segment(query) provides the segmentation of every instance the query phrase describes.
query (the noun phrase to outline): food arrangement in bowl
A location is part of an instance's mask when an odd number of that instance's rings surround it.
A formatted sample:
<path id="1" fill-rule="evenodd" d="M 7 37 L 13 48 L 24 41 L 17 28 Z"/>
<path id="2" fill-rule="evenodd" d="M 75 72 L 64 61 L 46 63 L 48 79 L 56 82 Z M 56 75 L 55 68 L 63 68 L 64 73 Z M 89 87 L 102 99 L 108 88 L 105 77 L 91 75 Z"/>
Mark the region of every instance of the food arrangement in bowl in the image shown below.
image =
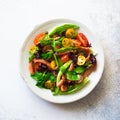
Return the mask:
<path id="1" fill-rule="evenodd" d="M 68 23 L 70 24 L 62 24 L 58 26 L 49 32 L 47 31 L 43 31 L 37 34 L 33 40 L 33 42 L 30 47 L 28 53 L 29 51 L 29 72 L 32 79 L 36 81 L 36 85 L 37 87 L 46 89 L 51 90 L 52 94 L 55 95 L 62 95 L 71 94 L 76 92 L 83 88 L 90 81 L 89 76 L 92 72 L 96 71 L 97 64 L 96 55 L 92 48 L 92 43 L 90 43 L 88 38 L 87 38 L 86 34 L 80 31 L 80 27 L 76 24 L 72 24 Z"/>

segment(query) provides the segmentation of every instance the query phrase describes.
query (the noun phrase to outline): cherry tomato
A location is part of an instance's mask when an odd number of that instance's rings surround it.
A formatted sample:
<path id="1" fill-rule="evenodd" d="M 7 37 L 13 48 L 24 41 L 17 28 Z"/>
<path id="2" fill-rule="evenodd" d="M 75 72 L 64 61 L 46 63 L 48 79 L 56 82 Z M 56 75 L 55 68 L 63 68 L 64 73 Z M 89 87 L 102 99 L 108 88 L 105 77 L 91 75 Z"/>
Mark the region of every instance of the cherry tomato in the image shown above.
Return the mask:
<path id="1" fill-rule="evenodd" d="M 62 45 L 65 47 L 70 47 L 71 45 L 71 40 L 68 38 L 64 38 L 62 41 Z"/>
<path id="2" fill-rule="evenodd" d="M 74 36 L 75 30 L 72 28 L 70 28 L 66 30 L 65 36 L 68 38 L 72 38 L 73 34 Z"/>
<path id="3" fill-rule="evenodd" d="M 83 65 L 85 63 L 86 59 L 83 55 L 79 55 L 78 58 L 77 64 L 79 65 Z"/>
<path id="4" fill-rule="evenodd" d="M 37 35 L 34 39 L 34 44 L 37 45 L 40 41 L 41 40 L 45 37 L 45 33 L 41 33 Z"/>
<path id="5" fill-rule="evenodd" d="M 52 69 L 55 69 L 56 68 L 56 64 L 55 60 L 52 60 L 50 64 Z"/>
<path id="6" fill-rule="evenodd" d="M 87 47 L 88 45 L 88 40 L 84 34 L 82 33 L 78 33 L 76 37 L 81 43 L 82 46 Z"/>
<path id="7" fill-rule="evenodd" d="M 66 63 L 69 59 L 68 55 L 63 55 L 60 59 L 62 63 Z"/>
<path id="8" fill-rule="evenodd" d="M 38 48 L 34 45 L 33 45 L 31 46 L 30 47 L 30 51 L 31 53 L 35 53 L 35 52 L 37 49 Z"/>

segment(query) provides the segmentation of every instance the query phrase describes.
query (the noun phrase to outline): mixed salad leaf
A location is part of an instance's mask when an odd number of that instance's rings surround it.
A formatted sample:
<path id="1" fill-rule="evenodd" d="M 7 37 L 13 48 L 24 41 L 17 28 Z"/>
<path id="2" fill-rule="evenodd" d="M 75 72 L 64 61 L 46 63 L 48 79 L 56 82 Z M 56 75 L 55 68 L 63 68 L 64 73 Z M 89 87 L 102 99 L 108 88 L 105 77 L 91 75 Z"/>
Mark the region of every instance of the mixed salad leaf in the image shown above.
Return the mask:
<path id="1" fill-rule="evenodd" d="M 33 45 L 30 46 L 29 53 L 29 67 L 30 75 L 35 81 L 36 79 L 36 86 L 41 87 L 39 88 L 44 88 L 48 89 L 52 91 L 53 95 L 63 95 L 70 94 L 76 92 L 82 88 L 90 81 L 88 77 L 94 71 L 95 71 L 97 64 L 96 56 L 94 55 L 94 51 L 91 49 L 92 47 L 84 33 L 79 32 L 81 28 L 77 25 L 73 24 L 63 24 L 53 29 L 52 31 L 48 32 L 43 32 L 36 35 L 33 41 Z"/>

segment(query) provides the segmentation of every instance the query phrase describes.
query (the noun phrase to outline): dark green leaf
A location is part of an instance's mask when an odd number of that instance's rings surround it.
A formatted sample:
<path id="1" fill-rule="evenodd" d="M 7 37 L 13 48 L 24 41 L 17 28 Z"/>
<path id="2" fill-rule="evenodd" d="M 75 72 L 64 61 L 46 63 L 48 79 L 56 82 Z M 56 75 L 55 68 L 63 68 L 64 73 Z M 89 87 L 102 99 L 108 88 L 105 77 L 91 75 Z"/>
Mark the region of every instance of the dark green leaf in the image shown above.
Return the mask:
<path id="1" fill-rule="evenodd" d="M 49 45 L 51 45 L 54 39 L 52 38 L 47 38 L 49 39 L 44 39 L 40 41 L 40 44 L 44 46 Z"/>
<path id="2" fill-rule="evenodd" d="M 76 67 L 74 70 L 75 72 L 81 74 L 79 73 L 83 73 L 86 69 L 86 67 Z"/>
<path id="3" fill-rule="evenodd" d="M 53 95 L 57 95 L 59 92 L 59 87 L 55 87 L 53 94 Z"/>
<path id="4" fill-rule="evenodd" d="M 59 58 L 54 54 L 54 58 L 57 65 L 57 67 L 59 67 L 63 65 Z"/>
<path id="5" fill-rule="evenodd" d="M 65 37 L 60 37 L 59 39 L 55 41 L 55 44 L 61 46 L 62 46 L 62 41 L 64 38 Z"/>
<path id="6" fill-rule="evenodd" d="M 51 45 L 54 51 L 56 50 L 56 44 L 54 39 L 51 43 Z"/>
<path id="7" fill-rule="evenodd" d="M 68 71 L 67 74 L 67 79 L 69 80 L 73 80 L 73 81 L 81 79 L 80 78 L 78 74 L 77 74 L 73 71 Z"/>
<path id="8" fill-rule="evenodd" d="M 44 87 L 44 85 L 47 79 L 48 80 L 52 80 L 50 81 L 55 82 L 55 78 L 53 74 L 48 72 L 47 73 L 43 72 L 36 72 L 32 75 L 30 76 L 37 81 L 36 86 L 40 87 Z"/>
<path id="9" fill-rule="evenodd" d="M 53 53 L 53 51 L 49 51 L 51 52 L 43 53 L 42 52 L 41 57 L 46 60 L 50 59 L 52 57 Z"/>
<path id="10" fill-rule="evenodd" d="M 72 60 L 70 60 L 68 61 L 61 66 L 60 69 L 61 72 L 64 73 L 68 67 L 69 67 L 72 62 Z"/>
<path id="11" fill-rule="evenodd" d="M 86 63 L 82 66 L 89 66 L 91 64 L 90 61 L 89 61 L 85 62 Z"/>
<path id="12" fill-rule="evenodd" d="M 44 87 L 44 83 L 46 82 L 42 81 L 38 81 L 36 84 L 36 86 L 40 87 Z"/>
<path id="13" fill-rule="evenodd" d="M 56 80 L 55 76 L 51 74 L 49 78 L 49 79 L 51 82 L 55 82 Z"/>
<path id="14" fill-rule="evenodd" d="M 45 77 L 45 73 L 42 73 L 36 72 L 32 75 L 30 76 L 37 81 L 36 86 L 43 87 L 44 84 L 46 80 Z"/>
<path id="15" fill-rule="evenodd" d="M 41 80 L 43 76 L 43 73 L 36 72 L 33 74 L 31 74 L 31 77 L 37 81 Z"/>
<path id="16" fill-rule="evenodd" d="M 37 81 L 36 86 L 41 87 L 43 87 L 46 80 L 45 77 L 45 73 L 34 72 L 36 73 L 30 76 Z"/>
<path id="17" fill-rule="evenodd" d="M 60 58 L 57 59 L 58 61 L 59 66 L 62 66 L 63 64 L 60 59 Z"/>

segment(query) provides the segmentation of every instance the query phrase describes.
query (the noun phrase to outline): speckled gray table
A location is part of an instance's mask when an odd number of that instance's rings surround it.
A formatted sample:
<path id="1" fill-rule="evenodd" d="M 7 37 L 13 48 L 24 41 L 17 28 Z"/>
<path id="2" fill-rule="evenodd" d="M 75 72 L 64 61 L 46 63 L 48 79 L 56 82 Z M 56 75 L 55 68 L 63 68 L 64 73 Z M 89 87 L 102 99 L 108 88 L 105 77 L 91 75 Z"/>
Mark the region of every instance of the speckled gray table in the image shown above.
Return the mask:
<path id="1" fill-rule="evenodd" d="M 71 0 L 67 1 L 61 0 L 58 1 L 54 0 L 45 0 L 41 1 L 37 0 L 23 0 L 19 1 L 13 0 L 0 0 L 0 53 L 1 57 L 0 62 L 0 77 L 0 120 L 63 120 L 120 120 L 120 0 L 100 0 L 102 1 L 94 0 Z M 47 20 L 54 18 L 62 18 L 60 17 L 70 18 L 81 21 L 89 27 L 100 39 L 100 41 L 104 49 L 105 59 L 105 67 L 102 78 L 99 83 L 93 91 L 87 96 L 81 100 L 74 102 L 75 103 L 61 105 L 49 103 L 41 99 L 32 93 L 27 87 L 23 80 L 20 78 L 18 65 L 19 55 L 19 50 L 25 38 L 35 25 Z"/>

